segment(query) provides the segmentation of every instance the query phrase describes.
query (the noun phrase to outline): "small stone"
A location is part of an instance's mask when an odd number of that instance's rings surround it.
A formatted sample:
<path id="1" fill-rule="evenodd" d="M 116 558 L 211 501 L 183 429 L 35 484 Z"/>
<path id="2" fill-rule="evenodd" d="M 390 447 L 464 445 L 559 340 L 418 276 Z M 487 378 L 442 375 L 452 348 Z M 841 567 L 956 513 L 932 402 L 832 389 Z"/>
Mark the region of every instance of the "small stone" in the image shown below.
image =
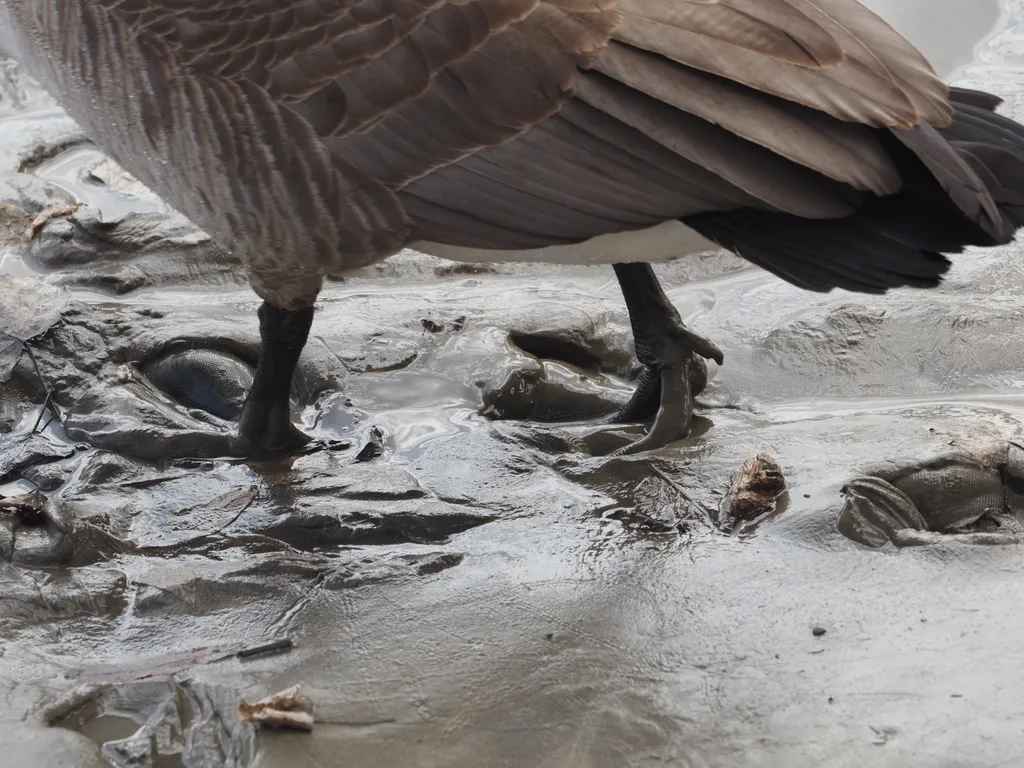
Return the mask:
<path id="1" fill-rule="evenodd" d="M 544 633 L 545 640 L 546 639 L 551 641 L 554 637 L 554 632 L 550 631 Z"/>
<path id="2" fill-rule="evenodd" d="M 383 430 L 376 426 L 372 426 L 368 432 L 367 440 L 355 457 L 355 461 L 366 462 L 383 455 L 385 446 L 384 445 L 385 436 Z"/>
<path id="3" fill-rule="evenodd" d="M 826 629 L 819 626 L 817 626 L 812 629 L 812 634 L 816 637 L 820 637 L 826 634 Z"/>

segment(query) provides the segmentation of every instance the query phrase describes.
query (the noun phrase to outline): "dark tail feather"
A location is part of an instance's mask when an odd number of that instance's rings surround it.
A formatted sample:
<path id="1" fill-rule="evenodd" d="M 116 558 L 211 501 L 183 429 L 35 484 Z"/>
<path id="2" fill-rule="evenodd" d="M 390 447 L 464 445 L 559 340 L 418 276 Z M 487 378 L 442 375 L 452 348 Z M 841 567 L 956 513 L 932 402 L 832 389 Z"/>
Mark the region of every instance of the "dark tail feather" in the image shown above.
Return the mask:
<path id="1" fill-rule="evenodd" d="M 971 89 L 955 87 L 951 87 L 949 99 L 956 106 L 962 106 L 966 105 L 976 107 L 993 113 L 1003 102 L 1002 98 L 986 92 Z"/>
<path id="2" fill-rule="evenodd" d="M 984 183 L 998 210 L 1008 220 L 1010 231 L 1004 242 L 1012 238 L 1014 231 L 1024 225 L 1024 126 L 993 111 L 1002 101 L 996 97 L 976 91 L 952 89 L 950 98 L 957 110 L 952 125 L 938 131 Z"/>
<path id="3" fill-rule="evenodd" d="M 955 149 L 985 183 L 999 210 L 1010 219 L 1015 230 L 1024 226 L 1024 162 L 1019 155 L 989 144 L 968 142 L 950 142 Z"/>
<path id="4" fill-rule="evenodd" d="M 818 220 L 800 218 L 792 215 L 748 209 L 708 213 L 687 217 L 682 222 L 707 238 L 799 287 L 823 292 L 838 288 L 864 293 L 883 293 L 888 289 L 902 286 L 931 287 L 937 286 L 951 263 L 940 254 L 923 251 L 877 231 L 860 214 L 844 219 Z"/>
<path id="5" fill-rule="evenodd" d="M 1002 99 L 980 91 L 952 87 L 949 98 L 957 110 L 952 125 L 941 129 L 922 124 L 911 130 L 878 131 L 878 135 L 898 167 L 903 184 L 899 194 L 869 200 L 860 211 L 845 219 L 811 220 L 780 213 L 746 209 L 702 214 L 685 218 L 684 223 L 711 240 L 801 288 L 824 292 L 836 287 L 864 293 L 878 293 L 899 286 L 931 287 L 938 284 L 950 263 L 942 254 L 958 253 L 968 246 L 992 246 L 1009 242 L 1024 223 L 1024 126 L 994 112 Z"/>
<path id="6" fill-rule="evenodd" d="M 967 236 L 962 245 L 991 245 L 1005 241 L 1012 236 L 1012 230 L 999 211 L 988 190 L 968 164 L 936 129 L 926 124 L 920 124 L 909 130 L 892 129 L 879 135 L 897 164 L 903 184 L 903 190 L 892 198 L 883 198 L 873 207 L 900 206 L 909 203 L 931 209 L 935 215 L 944 214 L 959 218 L 965 217 L 977 232 L 974 236 Z"/>
<path id="7" fill-rule="evenodd" d="M 956 115 L 951 125 L 938 131 L 948 141 L 974 141 L 993 144 L 1015 152 L 1024 152 L 1024 136 L 1020 125 L 1000 115 L 982 110 L 975 107 L 958 105 Z"/>
<path id="8" fill-rule="evenodd" d="M 991 111 L 1002 102 L 999 98 L 979 91 L 953 88 L 949 98 L 957 110 L 951 125 L 940 129 L 921 124 L 910 131 L 895 130 L 879 134 L 899 168 L 904 188 L 898 195 L 870 200 L 862 213 L 878 230 L 906 244 L 935 252 L 955 253 L 967 246 L 992 246 L 1009 242 L 1024 221 L 1024 126 Z"/>

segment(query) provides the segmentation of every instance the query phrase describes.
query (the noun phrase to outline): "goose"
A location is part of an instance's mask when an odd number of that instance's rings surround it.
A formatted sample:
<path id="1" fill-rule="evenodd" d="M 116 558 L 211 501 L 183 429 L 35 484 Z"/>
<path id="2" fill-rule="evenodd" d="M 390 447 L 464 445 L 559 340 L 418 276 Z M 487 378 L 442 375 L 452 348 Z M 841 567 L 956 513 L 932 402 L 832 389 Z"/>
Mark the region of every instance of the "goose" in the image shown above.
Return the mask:
<path id="1" fill-rule="evenodd" d="M 657 448 L 688 435 L 694 365 L 724 358 L 716 344 L 686 328 L 655 275 L 651 264 L 723 247 L 804 290 L 882 293 L 897 287 L 935 287 L 951 265 L 946 255 L 1009 242 L 1024 220 L 1024 127 L 998 114 L 999 97 L 945 85 L 919 51 L 858 0 L 17 0 L 0 0 L 0 48 L 19 62 L 116 161 L 240 258 L 259 305 L 259 360 L 231 444 L 238 455 L 289 453 L 310 439 L 291 422 L 289 388 L 324 280 L 386 258 L 407 247 L 457 260 L 611 264 L 621 287 L 643 373 L 622 418 L 654 421 L 629 452 Z"/>

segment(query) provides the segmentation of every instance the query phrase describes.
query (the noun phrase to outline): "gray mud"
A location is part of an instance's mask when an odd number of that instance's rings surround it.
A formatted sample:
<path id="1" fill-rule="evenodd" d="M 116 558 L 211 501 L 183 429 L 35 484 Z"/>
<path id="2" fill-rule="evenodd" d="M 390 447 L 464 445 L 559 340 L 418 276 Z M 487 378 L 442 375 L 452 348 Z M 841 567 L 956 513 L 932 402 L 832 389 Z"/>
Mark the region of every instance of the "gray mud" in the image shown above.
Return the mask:
<path id="1" fill-rule="evenodd" d="M 0 339 L 0 495 L 0 538 L 0 747 L 12 765 L 55 766 L 575 766 L 1006 765 L 1020 752 L 1024 573 L 1017 466 L 1024 407 L 1024 269 L 1019 246 L 960 257 L 942 290 L 874 296 L 802 293 L 726 254 L 711 254 L 658 269 L 686 322 L 721 345 L 727 364 L 712 369 L 692 438 L 651 455 L 608 457 L 639 429 L 593 425 L 627 399 L 636 374 L 626 314 L 610 269 L 458 265 L 410 252 L 333 284 L 323 293 L 292 395 L 304 427 L 331 447 L 283 462 L 243 463 L 219 458 L 256 360 L 256 302 L 229 256 L 102 156 L 51 103 L 4 65 L 0 78 L 0 317 L 21 342 Z M 946 70 L 965 63 L 998 16 L 995 4 L 875 2 Z M 981 46 L 959 80 L 1007 95 L 1007 113 L 1024 117 L 1024 3 L 1003 0 L 1000 31 Z M 858 538 L 840 524 L 853 477 L 890 480 L 918 511 L 862 519 L 900 536 Z M 260 730 L 239 720 L 236 707 L 301 682 L 317 720 L 312 734 Z M 739 469 L 753 458 L 785 477 L 736 525 Z M 238 651 L 287 638 L 290 651 L 243 660 Z M 996 515 L 1002 537 L 976 525 Z"/>

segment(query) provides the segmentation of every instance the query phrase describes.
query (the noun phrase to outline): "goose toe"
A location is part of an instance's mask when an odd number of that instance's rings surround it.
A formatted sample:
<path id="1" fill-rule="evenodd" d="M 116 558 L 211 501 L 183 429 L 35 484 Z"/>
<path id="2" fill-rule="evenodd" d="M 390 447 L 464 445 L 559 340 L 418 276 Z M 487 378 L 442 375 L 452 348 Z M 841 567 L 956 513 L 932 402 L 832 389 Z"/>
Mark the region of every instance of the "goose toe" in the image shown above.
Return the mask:
<path id="1" fill-rule="evenodd" d="M 643 438 L 620 449 L 617 454 L 629 454 L 659 448 L 688 436 L 694 409 L 694 398 L 705 389 L 708 379 L 706 358 L 722 364 L 725 356 L 716 344 L 686 328 L 675 308 L 667 298 L 650 265 L 641 263 L 615 265 L 615 270 L 629 312 L 637 358 L 645 368 L 634 394 L 626 405 L 609 420 L 614 424 L 653 420 L 652 426 Z"/>

